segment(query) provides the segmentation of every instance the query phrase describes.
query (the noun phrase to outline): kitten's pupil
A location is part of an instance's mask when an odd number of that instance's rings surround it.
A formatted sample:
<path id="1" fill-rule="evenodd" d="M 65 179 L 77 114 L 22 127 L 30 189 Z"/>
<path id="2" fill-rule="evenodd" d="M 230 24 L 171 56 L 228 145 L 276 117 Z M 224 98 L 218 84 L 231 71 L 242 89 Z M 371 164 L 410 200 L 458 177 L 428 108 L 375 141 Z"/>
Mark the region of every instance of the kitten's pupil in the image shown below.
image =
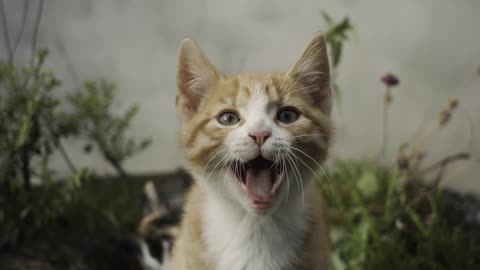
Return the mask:
<path id="1" fill-rule="evenodd" d="M 277 119 L 283 123 L 287 124 L 296 121 L 299 117 L 300 116 L 298 112 L 295 110 L 291 108 L 286 108 L 284 109 L 279 111 L 278 116 L 277 114 Z"/>
<path id="2" fill-rule="evenodd" d="M 233 125 L 239 122 L 240 118 L 236 113 L 232 112 L 223 112 L 218 118 L 218 122 L 223 125 L 227 126 L 229 125 Z"/>

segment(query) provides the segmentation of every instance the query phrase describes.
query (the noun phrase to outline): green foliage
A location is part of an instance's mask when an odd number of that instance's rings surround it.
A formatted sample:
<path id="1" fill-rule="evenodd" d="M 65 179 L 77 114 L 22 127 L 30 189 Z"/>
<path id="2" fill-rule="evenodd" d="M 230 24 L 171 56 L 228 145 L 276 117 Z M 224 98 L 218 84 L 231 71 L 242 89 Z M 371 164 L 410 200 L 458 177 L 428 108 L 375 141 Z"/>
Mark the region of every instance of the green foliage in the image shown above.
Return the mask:
<path id="1" fill-rule="evenodd" d="M 54 183 L 55 173 L 50 167 L 49 161 L 54 150 L 58 145 L 59 134 L 54 127 L 58 125 L 57 118 L 60 101 L 53 94 L 54 90 L 61 84 L 52 72 L 43 68 L 48 51 L 43 49 L 38 51 L 36 60 L 33 67 L 19 69 L 12 63 L 0 61 L 0 86 L 2 90 L 0 97 L 0 156 L 0 233 L 2 237 L 0 243 L 14 241 L 23 233 L 27 231 L 32 232 L 55 219 L 57 215 L 63 212 L 65 207 L 72 199 L 72 194 L 80 185 L 80 179 L 85 176 L 85 171 L 75 173 L 70 177 L 60 184 Z M 34 192 L 32 185 L 33 177 L 41 179 L 43 186 L 42 192 Z"/>
<path id="2" fill-rule="evenodd" d="M 398 166 L 385 167 L 376 162 L 363 161 L 359 162 L 342 161 L 336 163 L 329 181 L 333 184 L 333 195 L 329 196 L 329 208 L 330 236 L 333 243 L 333 252 L 332 257 L 334 270 L 365 270 L 398 269 L 398 270 L 477 269 L 480 263 L 480 225 L 472 233 L 460 223 L 467 217 L 456 214 L 460 210 L 452 208 L 452 198 L 444 199 L 444 191 L 437 189 L 446 166 L 453 161 L 470 158 L 469 153 L 459 153 L 445 158 L 439 162 L 425 168 L 423 166 L 424 149 L 411 148 L 408 143 L 399 147 Z M 337 82 L 338 68 L 342 55 L 344 45 L 353 29 L 348 17 L 336 22 L 326 13 L 322 14 L 328 28 L 325 35 L 329 49 L 332 68 L 332 85 L 339 102 L 340 92 Z M 435 120 L 434 126 L 439 129 L 445 125 L 458 102 L 453 99 L 447 109 L 442 111 L 440 115 L 445 117 Z M 384 83 L 392 85 L 398 84 L 398 79 L 392 76 L 381 78 Z M 434 171 L 438 174 L 429 185 L 425 180 L 425 173 Z"/>
<path id="3" fill-rule="evenodd" d="M 337 101 L 338 103 L 341 99 L 340 89 L 337 82 L 337 69 L 339 65 L 342 56 L 343 48 L 344 43 L 348 40 L 350 34 L 353 30 L 353 26 L 350 22 L 349 17 L 345 17 L 341 20 L 339 22 L 335 22 L 333 18 L 326 12 L 322 12 L 323 19 L 327 25 L 327 29 L 325 33 L 325 39 L 327 44 L 329 48 L 331 65 L 332 67 L 332 73 L 331 77 L 333 89 L 336 95 Z"/>
<path id="4" fill-rule="evenodd" d="M 55 114 L 59 101 L 51 95 L 52 90 L 57 87 L 60 83 L 51 72 L 43 69 L 44 60 L 47 55 L 47 50 L 39 50 L 35 67 L 18 70 L 13 64 L 0 61 L 0 86 L 2 90 L 1 96 L 0 113 L 0 155 L 0 181 L 7 179 L 18 179 L 23 178 L 26 186 L 30 185 L 30 174 L 41 175 L 47 178 L 51 178 L 51 171 L 47 170 L 48 158 L 52 151 L 53 145 L 48 130 L 42 127 L 46 121 L 50 121 Z"/>
<path id="5" fill-rule="evenodd" d="M 448 209 L 442 199 L 442 192 L 426 193 L 426 186 L 421 187 L 410 197 L 405 197 L 405 193 L 396 187 L 401 175 L 396 169 L 384 168 L 368 162 L 339 162 L 335 168 L 335 173 L 331 176 L 335 192 L 330 199 L 329 219 L 331 224 L 331 238 L 333 242 L 333 256 L 334 268 L 338 270 L 374 270 L 379 269 L 418 270 L 457 269 L 478 269 L 474 258 L 480 253 L 480 233 L 473 237 L 460 230 L 458 220 L 452 217 L 452 211 Z"/>
<path id="6" fill-rule="evenodd" d="M 132 120 L 138 111 L 138 106 L 132 106 L 123 116 L 116 116 L 111 112 L 115 94 L 113 84 L 105 82 L 86 82 L 84 87 L 66 98 L 73 110 L 65 113 L 65 101 L 59 98 L 55 91 L 61 83 L 50 70 L 45 69 L 44 65 L 48 51 L 44 49 L 38 51 L 37 56 L 31 67 L 19 68 L 10 62 L 0 61 L 0 218 L 0 247 L 6 243 L 13 243 L 22 238 L 29 238 L 40 232 L 45 233 L 45 227 L 54 231 L 69 224 L 75 227 L 75 222 L 69 222 L 71 215 L 77 215 L 79 210 L 86 214 L 82 220 L 94 220 L 94 224 L 108 223 L 104 215 L 93 214 L 96 206 L 89 204 L 79 194 L 90 175 L 86 169 L 78 170 L 61 144 L 61 140 L 67 137 L 81 138 L 85 140 L 87 145 L 96 144 L 106 160 L 113 164 L 122 174 L 126 174 L 121 166 L 123 161 L 145 149 L 150 143 L 150 139 L 145 139 L 138 143 L 125 135 Z M 60 153 L 71 170 L 71 176 L 60 177 L 50 165 L 51 156 L 56 152 Z M 31 183 L 35 178 L 41 185 Z"/>
<path id="7" fill-rule="evenodd" d="M 74 110 L 73 112 L 64 116 L 67 121 L 73 128 L 66 128 L 74 131 L 74 134 L 87 140 L 87 144 L 84 149 L 87 153 L 93 149 L 89 143 L 94 143 L 97 147 L 105 159 L 111 163 L 120 174 L 125 175 L 122 164 L 127 158 L 131 157 L 147 148 L 151 143 L 151 139 L 147 138 L 137 142 L 134 138 L 128 137 L 126 133 L 130 125 L 132 120 L 137 114 L 139 109 L 138 105 L 132 105 L 121 117 L 111 114 L 115 90 L 115 84 L 103 81 L 86 81 L 83 88 L 68 96 L 68 101 L 72 106 Z"/>
<path id="8" fill-rule="evenodd" d="M 350 22 L 349 17 L 344 17 L 340 22 L 335 22 L 326 12 L 322 12 L 322 17 L 323 15 L 324 20 L 327 24 L 328 29 L 325 34 L 326 41 L 330 48 L 330 56 L 334 70 L 339 65 L 342 54 L 344 42 L 348 40 L 348 34 L 353 30 L 353 26 Z"/>
<path id="9" fill-rule="evenodd" d="M 0 247 L 2 243 L 14 243 L 21 239 L 28 239 L 34 237 L 39 233 L 45 233 L 45 228 L 53 229 L 63 225 L 58 222 L 61 217 L 71 210 L 71 206 L 77 203 L 76 199 L 76 195 L 82 186 L 83 181 L 87 176 L 87 171 L 83 171 L 60 182 L 46 182 L 40 187 L 36 187 L 29 191 L 25 189 L 16 182 L 11 181 L 0 194 L 0 216 L 4 215 L 4 219 L 0 219 Z"/>

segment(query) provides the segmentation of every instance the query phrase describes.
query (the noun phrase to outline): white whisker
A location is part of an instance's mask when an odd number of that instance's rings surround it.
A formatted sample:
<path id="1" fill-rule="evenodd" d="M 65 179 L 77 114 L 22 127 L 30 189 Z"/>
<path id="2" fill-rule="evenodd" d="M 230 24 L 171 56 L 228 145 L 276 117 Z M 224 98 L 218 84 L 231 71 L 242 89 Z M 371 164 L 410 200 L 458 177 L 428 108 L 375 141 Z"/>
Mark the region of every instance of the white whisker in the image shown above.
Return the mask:
<path id="1" fill-rule="evenodd" d="M 287 192 L 285 201 L 284 206 L 285 207 L 288 201 L 289 193 L 289 186 L 290 186 L 288 174 L 286 164 L 284 158 L 284 154 L 282 151 L 282 162 L 283 172 L 285 175 L 287 183 Z"/>
<path id="2" fill-rule="evenodd" d="M 297 184 L 301 191 L 302 197 L 302 204 L 303 204 L 305 200 L 305 196 L 304 192 L 303 185 L 300 172 L 299 171 L 298 167 L 290 156 L 290 154 L 288 153 L 286 153 L 287 160 L 288 160 L 291 167 L 292 167 L 292 171 L 295 177 Z"/>
<path id="3" fill-rule="evenodd" d="M 287 140 L 291 140 L 297 138 L 311 136 L 317 136 L 324 137 L 328 137 L 328 135 L 320 133 L 313 133 L 309 134 L 304 134 L 296 136 L 294 136 L 287 138 Z"/>
<path id="4" fill-rule="evenodd" d="M 221 154 L 227 151 L 227 149 L 225 148 L 223 149 L 222 149 L 214 154 L 209 160 L 203 168 L 201 173 L 202 177 L 203 175 L 205 172 L 205 171 L 210 163 L 212 161 Z"/>
<path id="5" fill-rule="evenodd" d="M 309 155 L 300 149 L 293 146 L 290 146 L 291 149 L 297 151 L 301 153 L 308 158 L 314 162 L 319 168 L 322 172 L 325 177 L 326 177 L 327 182 L 329 189 L 328 187 L 328 192 L 332 192 L 331 181 L 328 175 L 323 168 L 319 162 L 318 162 Z M 326 191 L 326 187 L 324 185 L 324 187 Z"/>

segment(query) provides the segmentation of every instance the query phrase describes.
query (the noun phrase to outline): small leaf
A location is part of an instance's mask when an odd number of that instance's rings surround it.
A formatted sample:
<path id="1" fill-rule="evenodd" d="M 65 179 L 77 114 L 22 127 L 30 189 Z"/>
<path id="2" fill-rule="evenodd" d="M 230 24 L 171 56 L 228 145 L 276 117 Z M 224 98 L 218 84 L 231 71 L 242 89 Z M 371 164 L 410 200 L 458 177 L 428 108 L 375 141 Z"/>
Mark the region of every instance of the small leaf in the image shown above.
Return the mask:
<path id="1" fill-rule="evenodd" d="M 409 142 L 405 142 L 401 144 L 398 148 L 398 153 L 401 154 L 405 153 L 406 150 L 409 144 L 407 143 Z"/>
<path id="2" fill-rule="evenodd" d="M 378 180 L 373 170 L 366 169 L 368 170 L 365 170 L 357 183 L 357 186 L 360 191 L 364 196 L 369 197 L 370 197 L 376 194 L 379 190 L 379 185 Z"/>
<path id="3" fill-rule="evenodd" d="M 336 67 L 340 62 L 341 57 L 342 53 L 342 43 L 338 42 L 335 42 L 335 45 L 332 45 L 332 56 L 333 66 Z"/>
<path id="4" fill-rule="evenodd" d="M 425 226 L 420 217 L 411 207 L 407 206 L 406 207 L 406 211 L 408 215 L 412 221 L 416 226 L 416 227 L 421 234 L 425 237 L 428 235 L 428 231 L 427 226 Z"/>
<path id="5" fill-rule="evenodd" d="M 329 26 L 331 26 L 333 24 L 333 20 L 331 16 L 326 12 L 325 11 L 321 11 L 322 16 L 324 20 L 327 24 Z"/>
<path id="6" fill-rule="evenodd" d="M 31 117 L 33 113 L 34 107 L 34 99 L 33 97 L 28 100 L 28 102 L 26 106 L 26 112 L 23 113 L 21 119 L 20 124 L 20 128 L 17 135 L 16 146 L 17 149 L 24 145 L 25 144 L 30 133 L 30 130 L 32 126 L 32 121 Z"/>

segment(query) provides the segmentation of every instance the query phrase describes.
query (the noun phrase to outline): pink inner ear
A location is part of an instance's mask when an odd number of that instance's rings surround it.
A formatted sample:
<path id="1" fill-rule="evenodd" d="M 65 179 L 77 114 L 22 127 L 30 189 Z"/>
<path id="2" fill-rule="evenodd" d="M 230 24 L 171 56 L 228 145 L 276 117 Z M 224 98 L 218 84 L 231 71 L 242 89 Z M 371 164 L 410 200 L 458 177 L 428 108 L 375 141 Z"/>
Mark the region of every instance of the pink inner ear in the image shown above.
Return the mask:
<path id="1" fill-rule="evenodd" d="M 309 73 L 305 72 L 303 73 L 299 73 L 291 75 L 295 80 L 301 84 L 301 87 L 304 87 L 306 92 L 312 97 L 313 105 L 320 108 L 320 109 L 325 115 L 329 116 L 331 111 L 333 100 L 333 95 L 330 84 L 329 73 L 313 72 Z"/>
<path id="2" fill-rule="evenodd" d="M 199 96 L 188 96 L 178 97 L 177 95 L 177 107 L 181 106 L 180 107 L 186 116 L 191 117 L 197 111 L 201 101 L 201 97 Z"/>
<path id="3" fill-rule="evenodd" d="M 312 90 L 311 94 L 313 98 L 314 106 L 319 107 L 320 109 L 325 115 L 330 116 L 332 105 L 332 101 L 333 97 L 332 93 L 331 88 L 330 86 L 324 86 L 323 89 L 317 90 Z"/>
<path id="4" fill-rule="evenodd" d="M 187 70 L 185 70 L 184 75 L 184 83 L 182 89 L 179 90 L 184 94 L 185 101 L 184 106 L 185 106 L 190 110 L 193 112 L 197 111 L 203 96 L 205 89 L 201 89 L 194 83 L 196 79 L 195 78 L 193 74 Z"/>
<path id="5" fill-rule="evenodd" d="M 186 39 L 181 42 L 177 69 L 177 106 L 183 114 L 189 118 L 197 111 L 206 92 L 211 84 L 220 77 L 214 66 L 209 61 L 201 49 L 191 39 Z"/>
<path id="6" fill-rule="evenodd" d="M 329 89 L 327 90 L 323 90 L 318 93 L 318 97 L 314 98 L 316 107 L 317 106 L 321 108 L 320 109 L 326 116 L 330 116 L 333 103 L 333 93 L 330 86 L 329 86 L 325 88 Z"/>
<path id="7" fill-rule="evenodd" d="M 290 69 L 287 74 L 296 81 L 300 83 L 309 93 L 313 99 L 314 105 L 319 107 L 325 115 L 330 115 L 332 103 L 332 93 L 330 85 L 330 74 L 328 57 L 326 44 L 322 35 L 317 33 L 309 42 L 300 56 Z"/>
<path id="8" fill-rule="evenodd" d="M 181 95 L 182 103 L 178 105 L 184 106 L 184 109 L 188 110 L 189 113 L 193 113 L 197 111 L 203 96 L 202 94 L 203 90 L 201 89 L 196 89 L 196 87 L 193 83 L 195 80 L 195 76 L 190 72 L 189 68 L 186 64 L 185 67 L 179 67 L 178 75 L 178 81 L 179 95 Z"/>
<path id="9" fill-rule="evenodd" d="M 201 96 L 200 96 L 190 89 L 188 83 L 185 83 L 191 78 L 191 74 L 184 69 L 178 71 L 177 77 L 178 83 L 178 90 L 176 98 L 176 105 L 186 117 L 191 117 L 198 108 L 201 100 Z"/>

